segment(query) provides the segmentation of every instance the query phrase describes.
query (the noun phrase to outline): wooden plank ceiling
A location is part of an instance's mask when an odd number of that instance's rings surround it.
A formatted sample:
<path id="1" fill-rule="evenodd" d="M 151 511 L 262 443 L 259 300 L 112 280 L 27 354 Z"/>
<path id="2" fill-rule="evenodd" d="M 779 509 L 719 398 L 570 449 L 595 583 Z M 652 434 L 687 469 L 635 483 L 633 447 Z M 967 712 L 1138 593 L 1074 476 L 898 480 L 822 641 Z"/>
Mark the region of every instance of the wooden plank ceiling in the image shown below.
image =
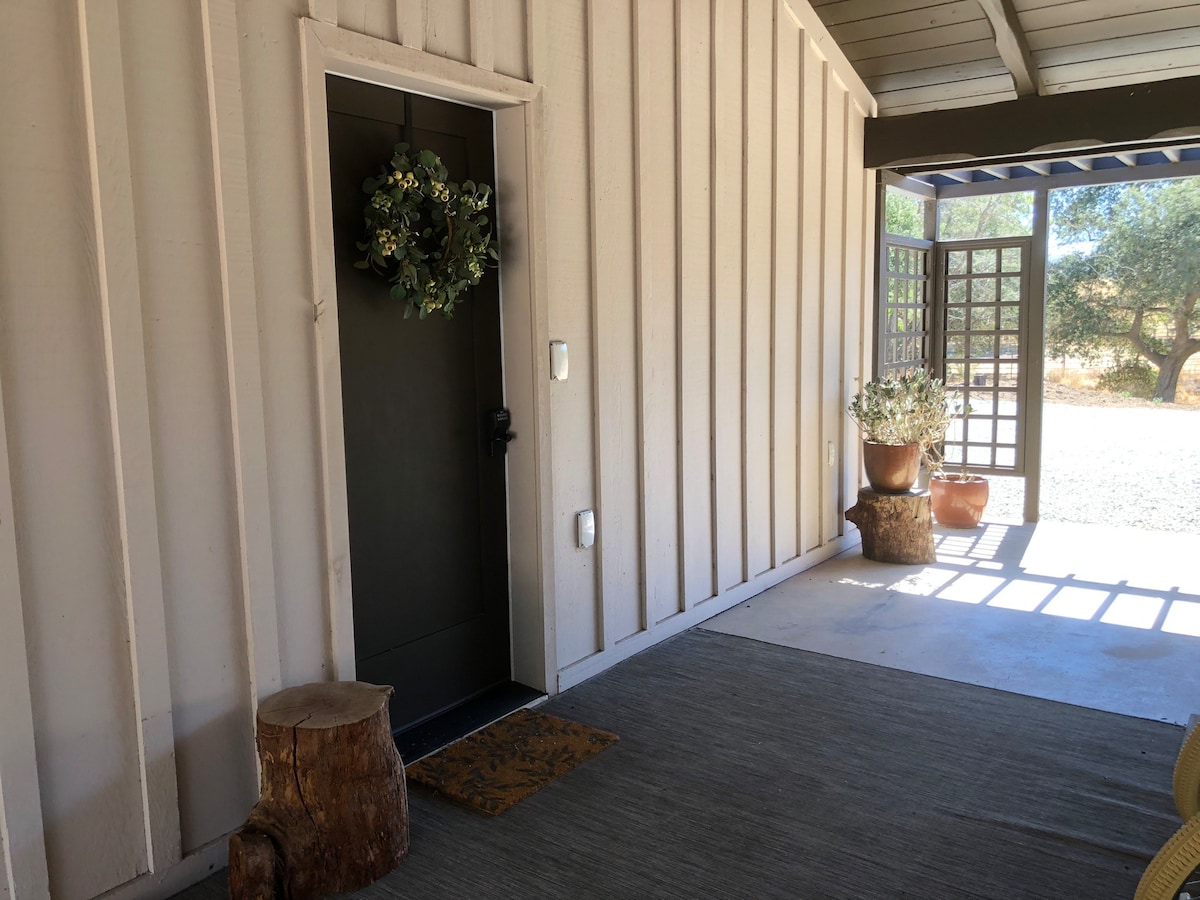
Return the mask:
<path id="1" fill-rule="evenodd" d="M 1196 0 L 812 0 L 812 5 L 878 101 L 881 117 L 993 103 L 1031 93 L 1051 94 L 1154 81 L 1200 74 L 1200 2 Z"/>

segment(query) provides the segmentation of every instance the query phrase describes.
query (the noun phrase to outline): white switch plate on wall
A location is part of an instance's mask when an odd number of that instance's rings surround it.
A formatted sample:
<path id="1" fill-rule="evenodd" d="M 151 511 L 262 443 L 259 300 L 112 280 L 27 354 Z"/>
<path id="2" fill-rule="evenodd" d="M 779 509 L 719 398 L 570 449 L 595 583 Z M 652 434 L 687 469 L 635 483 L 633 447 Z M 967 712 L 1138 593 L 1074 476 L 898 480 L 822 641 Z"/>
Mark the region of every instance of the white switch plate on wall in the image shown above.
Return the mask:
<path id="1" fill-rule="evenodd" d="M 568 377 L 569 366 L 568 347 L 566 341 L 554 340 L 550 342 L 550 376 L 552 381 L 566 381 Z"/>
<path id="2" fill-rule="evenodd" d="M 583 549 L 589 548 L 595 544 L 595 518 L 593 510 L 587 510 L 577 513 L 578 539 L 578 548 Z"/>

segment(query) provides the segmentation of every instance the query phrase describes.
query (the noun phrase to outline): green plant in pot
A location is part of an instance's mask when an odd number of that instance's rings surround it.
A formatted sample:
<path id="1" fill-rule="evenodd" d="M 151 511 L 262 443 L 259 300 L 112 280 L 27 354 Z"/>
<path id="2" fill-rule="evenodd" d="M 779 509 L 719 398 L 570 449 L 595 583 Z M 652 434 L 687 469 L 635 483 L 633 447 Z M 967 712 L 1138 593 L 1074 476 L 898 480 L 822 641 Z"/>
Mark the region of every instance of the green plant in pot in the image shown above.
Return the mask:
<path id="1" fill-rule="evenodd" d="M 989 484 L 986 478 L 968 472 L 966 446 L 964 445 L 960 462 L 960 471 L 953 474 L 944 473 L 944 432 L 942 439 L 930 445 L 923 453 L 925 466 L 930 475 L 929 487 L 933 516 L 940 525 L 959 528 L 973 528 L 980 522 L 989 498 Z M 962 418 L 965 437 L 966 420 L 972 409 L 956 397 L 950 399 L 951 418 Z"/>
<path id="2" fill-rule="evenodd" d="M 938 450 L 953 416 L 943 382 L 921 369 L 871 380 L 854 397 L 847 411 L 858 426 L 863 437 L 864 463 L 868 480 L 873 490 L 886 493 L 902 493 L 911 489 L 918 476 L 922 457 L 939 456 Z"/>

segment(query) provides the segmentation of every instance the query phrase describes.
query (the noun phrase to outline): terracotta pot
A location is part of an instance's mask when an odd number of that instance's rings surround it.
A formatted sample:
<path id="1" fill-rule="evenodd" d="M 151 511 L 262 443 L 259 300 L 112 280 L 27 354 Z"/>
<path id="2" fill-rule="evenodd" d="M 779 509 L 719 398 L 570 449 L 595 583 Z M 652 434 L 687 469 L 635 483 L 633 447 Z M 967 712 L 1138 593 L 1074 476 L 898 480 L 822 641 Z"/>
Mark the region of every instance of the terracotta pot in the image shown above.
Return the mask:
<path id="1" fill-rule="evenodd" d="M 989 497 L 989 485 L 986 479 L 978 476 L 940 475 L 930 480 L 930 491 L 934 518 L 940 525 L 958 528 L 972 528 L 979 524 Z"/>
<path id="2" fill-rule="evenodd" d="M 920 464 L 920 444 L 893 445 L 864 441 L 864 465 L 868 480 L 873 490 L 883 493 L 903 493 L 911 489 L 918 476 Z"/>

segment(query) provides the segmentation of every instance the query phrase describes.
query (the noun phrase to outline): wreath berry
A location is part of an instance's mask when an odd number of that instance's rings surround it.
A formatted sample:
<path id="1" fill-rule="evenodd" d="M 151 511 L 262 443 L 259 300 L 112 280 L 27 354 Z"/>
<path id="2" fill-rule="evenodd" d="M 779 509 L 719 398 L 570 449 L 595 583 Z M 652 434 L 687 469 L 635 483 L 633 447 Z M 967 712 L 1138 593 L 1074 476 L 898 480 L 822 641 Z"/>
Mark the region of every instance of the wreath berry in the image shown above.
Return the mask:
<path id="1" fill-rule="evenodd" d="M 459 185 L 448 180 L 448 172 L 439 157 L 429 150 L 413 151 L 401 142 L 387 165 L 382 166 L 380 176 L 365 178 L 362 191 L 370 197 L 364 208 L 365 232 L 357 247 L 367 255 L 354 266 L 372 270 L 389 279 L 391 298 L 406 303 L 405 319 L 415 310 L 421 320 L 437 310 L 450 319 L 463 291 L 480 282 L 485 267 L 500 259 L 487 217 L 481 213 L 488 207 L 491 187 L 468 180 Z"/>

